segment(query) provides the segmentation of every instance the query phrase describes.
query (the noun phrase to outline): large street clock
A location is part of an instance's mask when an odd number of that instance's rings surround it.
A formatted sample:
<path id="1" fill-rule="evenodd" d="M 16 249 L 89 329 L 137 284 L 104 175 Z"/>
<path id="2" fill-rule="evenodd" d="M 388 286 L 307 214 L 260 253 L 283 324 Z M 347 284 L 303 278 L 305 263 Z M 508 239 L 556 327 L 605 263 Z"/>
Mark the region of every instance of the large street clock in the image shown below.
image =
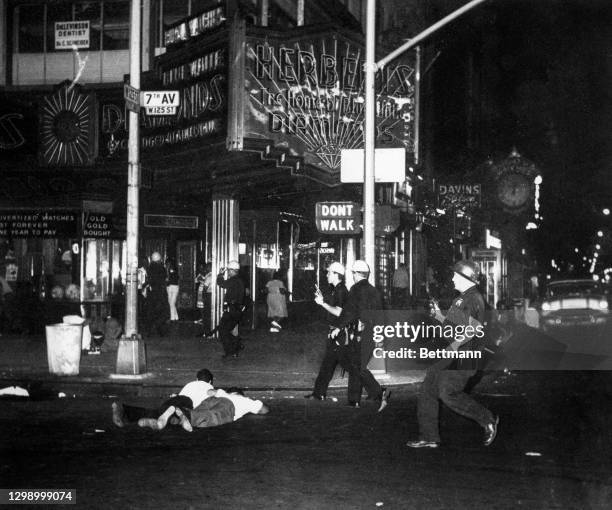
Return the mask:
<path id="1" fill-rule="evenodd" d="M 95 98 L 92 93 L 84 93 L 79 85 L 63 82 L 53 94 L 44 98 L 40 108 L 40 131 L 39 154 L 41 164 L 49 166 L 83 166 L 92 164 L 96 156 L 97 138 Z"/>
<path id="2" fill-rule="evenodd" d="M 531 197 L 531 190 L 532 186 L 527 176 L 519 173 L 509 173 L 501 177 L 497 185 L 497 193 L 499 201 L 506 207 L 512 209 L 522 208 L 527 204 Z"/>
<path id="3" fill-rule="evenodd" d="M 498 202 L 506 212 L 517 214 L 521 213 L 527 209 L 533 198 L 534 194 L 534 186 L 533 182 L 534 178 L 537 174 L 537 169 L 533 163 L 522 156 L 514 149 L 510 155 L 504 159 L 494 164 L 492 168 L 495 185 L 495 193 Z"/>

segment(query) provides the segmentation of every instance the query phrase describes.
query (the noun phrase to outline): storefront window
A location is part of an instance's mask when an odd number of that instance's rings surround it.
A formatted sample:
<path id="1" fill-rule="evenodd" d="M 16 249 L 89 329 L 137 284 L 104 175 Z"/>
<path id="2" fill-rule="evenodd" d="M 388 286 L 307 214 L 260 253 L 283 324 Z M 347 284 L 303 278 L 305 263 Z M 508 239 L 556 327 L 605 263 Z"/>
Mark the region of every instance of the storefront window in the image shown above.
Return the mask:
<path id="1" fill-rule="evenodd" d="M 171 25 L 187 17 L 190 13 L 189 6 L 189 0 L 158 0 L 155 11 L 157 17 L 155 25 L 155 44 L 158 48 L 164 46 L 164 31 Z"/>
<path id="2" fill-rule="evenodd" d="M 49 4 L 47 7 L 47 14 L 46 19 L 47 23 L 46 38 L 47 41 L 46 48 L 48 52 L 55 51 L 55 22 L 61 22 L 72 21 L 72 4 Z"/>
<path id="3" fill-rule="evenodd" d="M 258 245 L 257 251 L 256 264 L 258 268 L 263 269 L 271 269 L 276 270 L 280 268 L 280 260 L 279 256 L 278 245 L 274 243 L 266 243 Z"/>
<path id="4" fill-rule="evenodd" d="M 67 3 L 51 3 L 44 5 L 26 5 L 16 7 L 15 11 L 18 29 L 17 53 L 39 53 L 55 51 L 55 23 L 62 21 L 90 21 L 90 44 L 88 50 L 93 51 L 100 51 L 100 41 L 102 33 L 105 50 L 129 49 L 130 2 L 126 1 L 98 1 Z M 103 7 L 104 28 L 101 23 L 101 11 Z"/>
<path id="5" fill-rule="evenodd" d="M 103 39 L 103 50 L 114 50 L 129 49 L 130 7 L 129 2 L 104 2 L 104 13 L 103 18 L 104 22 Z"/>
<path id="6" fill-rule="evenodd" d="M 117 240 L 106 240 L 86 239 L 84 243 L 84 277 L 83 300 L 88 301 L 108 300 L 113 296 L 122 295 L 126 272 L 125 263 L 125 243 Z"/>
<path id="7" fill-rule="evenodd" d="M 24 5 L 16 8 L 16 17 L 18 25 L 18 33 L 17 50 L 21 53 L 39 53 L 44 51 L 44 13 L 45 7 L 42 5 Z"/>
<path id="8" fill-rule="evenodd" d="M 74 21 L 85 21 L 89 20 L 90 24 L 90 42 L 89 51 L 96 51 L 100 50 L 100 36 L 102 30 L 100 16 L 101 6 L 100 2 L 80 2 L 75 4 L 74 9 Z"/>
<path id="9" fill-rule="evenodd" d="M 327 290 L 328 285 L 326 277 L 327 268 L 332 262 L 343 260 L 341 253 L 341 243 L 339 240 L 316 242 L 296 245 L 293 286 L 293 301 L 313 300 L 315 285 L 319 286 L 323 291 Z"/>

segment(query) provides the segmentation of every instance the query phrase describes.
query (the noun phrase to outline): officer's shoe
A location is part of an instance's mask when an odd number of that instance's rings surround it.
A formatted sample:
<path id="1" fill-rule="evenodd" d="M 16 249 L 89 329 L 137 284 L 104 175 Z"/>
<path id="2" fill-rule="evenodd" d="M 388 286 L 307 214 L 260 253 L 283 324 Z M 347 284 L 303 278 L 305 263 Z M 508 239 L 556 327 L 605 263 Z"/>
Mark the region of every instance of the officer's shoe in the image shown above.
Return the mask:
<path id="1" fill-rule="evenodd" d="M 438 442 L 422 440 L 418 440 L 416 441 L 410 441 L 406 443 L 406 447 L 407 446 L 411 448 L 436 448 L 440 447 Z"/>
<path id="2" fill-rule="evenodd" d="M 488 424 L 485 428 L 485 434 L 484 445 L 489 446 L 493 443 L 496 437 L 498 428 L 499 421 L 499 417 L 495 416 L 492 422 Z"/>
<path id="3" fill-rule="evenodd" d="M 384 387 L 382 393 L 381 398 L 380 405 L 377 412 L 382 412 L 387 406 L 391 395 L 391 391 Z"/>
<path id="4" fill-rule="evenodd" d="M 307 399 L 322 400 L 320 401 L 326 400 L 326 396 L 324 395 L 316 395 L 315 393 L 311 393 L 309 394 L 304 396 L 305 399 Z"/>

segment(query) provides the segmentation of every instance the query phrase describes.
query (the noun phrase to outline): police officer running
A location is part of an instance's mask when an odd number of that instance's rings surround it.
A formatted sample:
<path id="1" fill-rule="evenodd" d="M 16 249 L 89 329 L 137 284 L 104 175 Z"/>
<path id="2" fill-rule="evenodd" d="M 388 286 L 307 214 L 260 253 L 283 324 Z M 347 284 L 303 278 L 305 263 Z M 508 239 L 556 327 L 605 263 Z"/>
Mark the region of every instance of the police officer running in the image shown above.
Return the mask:
<path id="1" fill-rule="evenodd" d="M 485 432 L 484 445 L 489 446 L 496 437 L 499 419 L 483 406 L 477 402 L 464 391 L 467 382 L 475 374 L 477 367 L 460 364 L 467 360 L 450 358 L 439 361 L 429 369 L 421 387 L 417 402 L 417 413 L 420 435 L 419 440 L 407 442 L 407 446 L 414 448 L 436 448 L 440 445 L 439 426 L 439 399 L 456 413 L 475 421 L 483 427 Z M 484 325 L 484 314 L 485 306 L 483 298 L 477 288 L 479 269 L 478 265 L 471 261 L 459 261 L 454 265 L 452 281 L 456 290 L 460 292 L 460 296 L 456 298 L 444 317 L 436 306 L 435 317 L 445 326 L 450 325 L 454 327 L 463 326 L 462 330 L 466 331 L 466 326 L 472 326 L 473 330 Z M 477 344 L 479 335 L 465 335 L 463 341 L 456 338 L 446 349 L 451 350 L 465 349 L 478 350 L 482 348 Z"/>
<path id="2" fill-rule="evenodd" d="M 223 358 L 233 357 L 237 357 L 240 350 L 244 348 L 241 340 L 239 336 L 235 336 L 232 332 L 236 326 L 240 323 L 244 307 L 245 288 L 243 282 L 238 275 L 240 268 L 239 261 L 232 260 L 228 264 L 226 269 L 221 271 L 216 280 L 217 285 L 225 289 L 225 293 L 223 311 L 218 327 L 219 334 L 225 353 Z M 224 278 L 224 272 L 227 272 L 227 279 Z"/>
<path id="3" fill-rule="evenodd" d="M 379 291 L 368 282 L 370 268 L 364 260 L 356 260 L 352 267 L 353 277 L 355 282 L 349 292 L 347 300 L 337 322 L 337 326 L 330 334 L 333 339 L 337 338 L 344 329 L 348 328 L 350 356 L 355 371 L 359 371 L 359 378 L 349 376 L 349 407 L 359 407 L 361 398 L 362 389 L 365 385 L 369 400 L 376 400 L 380 402 L 378 412 L 382 411 L 387 405 L 389 394 L 388 390 L 381 387 L 367 367 L 368 363 L 372 356 L 374 345 L 372 334 L 372 324 L 366 318 L 364 312 L 368 310 L 382 310 L 382 299 Z"/>

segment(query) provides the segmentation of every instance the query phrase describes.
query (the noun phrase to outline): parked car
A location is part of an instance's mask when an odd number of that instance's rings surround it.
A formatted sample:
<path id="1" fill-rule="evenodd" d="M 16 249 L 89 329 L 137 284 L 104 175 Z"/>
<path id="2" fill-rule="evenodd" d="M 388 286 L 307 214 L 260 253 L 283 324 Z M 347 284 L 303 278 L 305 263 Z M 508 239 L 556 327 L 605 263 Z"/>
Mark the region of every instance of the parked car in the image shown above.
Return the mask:
<path id="1" fill-rule="evenodd" d="M 609 313 L 609 304 L 607 295 L 604 289 L 598 282 L 587 279 L 575 279 L 571 280 L 561 280 L 550 282 L 547 286 L 541 306 L 541 326 L 545 331 L 556 327 L 577 326 L 600 326 L 606 323 Z"/>

